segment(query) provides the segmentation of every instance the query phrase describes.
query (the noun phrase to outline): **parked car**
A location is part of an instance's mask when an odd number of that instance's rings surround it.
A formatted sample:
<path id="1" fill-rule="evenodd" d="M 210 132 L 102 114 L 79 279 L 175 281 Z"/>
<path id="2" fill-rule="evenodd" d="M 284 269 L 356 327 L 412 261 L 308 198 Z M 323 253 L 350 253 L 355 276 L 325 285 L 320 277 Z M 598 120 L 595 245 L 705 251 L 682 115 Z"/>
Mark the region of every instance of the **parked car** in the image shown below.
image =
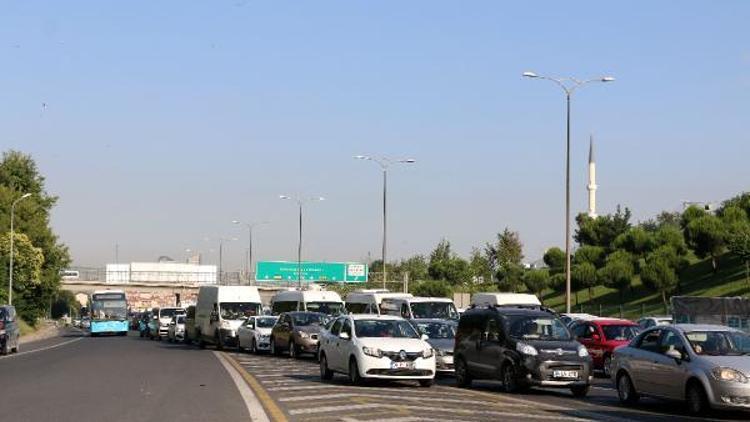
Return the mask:
<path id="1" fill-rule="evenodd" d="M 433 319 L 427 320 L 411 320 L 412 324 L 420 334 L 428 336 L 427 342 L 431 345 L 435 352 L 436 356 L 436 369 L 437 373 L 449 374 L 454 372 L 454 363 L 453 359 L 457 322 L 446 320 L 437 320 Z"/>
<path id="2" fill-rule="evenodd" d="M 248 350 L 253 353 L 257 353 L 260 351 L 270 351 L 270 338 L 272 330 L 278 319 L 277 317 L 269 316 L 257 316 L 249 317 L 238 329 L 238 350 Z"/>
<path id="3" fill-rule="evenodd" d="M 185 315 L 181 314 L 176 314 L 178 315 L 173 316 L 169 324 L 167 334 L 167 338 L 169 342 L 184 342 L 185 326 Z"/>
<path id="4" fill-rule="evenodd" d="M 90 329 L 91 327 L 91 321 L 90 317 L 86 316 L 81 319 L 81 324 L 80 328 L 83 329 Z"/>
<path id="5" fill-rule="evenodd" d="M 506 392 L 512 393 L 533 386 L 557 388 L 569 388 L 576 397 L 587 396 L 592 378 L 592 360 L 586 348 L 574 340 L 567 328 L 554 312 L 541 307 L 531 308 L 520 306 L 494 306 L 485 308 L 477 307 L 469 310 L 461 317 L 456 335 L 454 360 L 457 385 L 464 388 L 469 387 L 474 379 L 500 379 Z"/>
<path id="6" fill-rule="evenodd" d="M 197 339 L 195 318 L 196 312 L 196 306 L 192 305 L 186 308 L 185 323 L 184 339 L 183 341 L 187 344 L 191 344 L 196 339 Z"/>
<path id="7" fill-rule="evenodd" d="M 281 314 L 272 329 L 270 337 L 270 350 L 272 354 L 279 355 L 286 350 L 291 358 L 298 358 L 301 353 L 310 353 L 317 354 L 320 329 L 327 321 L 326 315 L 321 313 L 309 312 L 287 312 Z"/>
<path id="8" fill-rule="evenodd" d="M 640 334 L 630 344 L 615 350 L 612 369 L 619 399 L 623 404 L 633 405 L 643 396 L 684 401 L 690 413 L 700 414 L 710 408 L 750 410 L 750 336 L 738 330 L 723 326 L 710 325 L 678 324 L 669 326 L 656 326 Z"/>
<path id="9" fill-rule="evenodd" d="M 129 329 L 132 330 L 138 330 L 139 328 L 139 322 L 141 318 L 142 313 L 138 312 L 135 312 L 131 314 L 130 318 Z"/>
<path id="10" fill-rule="evenodd" d="M 8 305 L 2 305 L 0 308 L 0 354 L 6 355 L 12 352 L 15 353 L 19 351 L 20 330 L 17 320 L 17 314 L 14 306 Z"/>
<path id="11" fill-rule="evenodd" d="M 629 320 L 617 319 L 608 319 L 601 318 L 588 321 L 576 321 L 571 324 L 570 329 L 577 341 L 584 345 L 592 357 L 594 370 L 601 370 L 606 377 L 611 377 L 611 365 L 612 355 L 615 349 L 628 344 L 640 331 L 639 325 Z"/>
<path id="12" fill-rule="evenodd" d="M 651 317 L 644 317 L 638 320 L 638 325 L 644 330 L 652 327 L 672 324 L 673 320 L 672 316 L 653 316 Z"/>
<path id="13" fill-rule="evenodd" d="M 149 324 L 153 317 L 151 311 L 147 311 L 142 313 L 138 323 L 138 329 L 140 337 L 150 337 L 149 332 Z"/>
<path id="14" fill-rule="evenodd" d="M 162 308 L 154 308 L 152 311 L 152 317 L 149 323 L 148 335 L 151 340 L 155 339 L 160 340 L 167 337 L 168 334 L 169 324 L 175 315 L 185 315 L 185 309 L 178 307 L 166 307 Z"/>
<path id="15" fill-rule="evenodd" d="M 331 380 L 335 372 L 347 374 L 351 382 L 356 385 L 367 379 L 416 380 L 423 386 L 428 387 L 433 385 L 436 368 L 435 354 L 431 345 L 425 341 L 428 336 L 420 336 L 409 322 L 398 316 L 374 315 L 361 314 L 342 316 L 336 319 L 329 330 L 324 331 L 319 353 L 320 371 L 322 380 Z"/>

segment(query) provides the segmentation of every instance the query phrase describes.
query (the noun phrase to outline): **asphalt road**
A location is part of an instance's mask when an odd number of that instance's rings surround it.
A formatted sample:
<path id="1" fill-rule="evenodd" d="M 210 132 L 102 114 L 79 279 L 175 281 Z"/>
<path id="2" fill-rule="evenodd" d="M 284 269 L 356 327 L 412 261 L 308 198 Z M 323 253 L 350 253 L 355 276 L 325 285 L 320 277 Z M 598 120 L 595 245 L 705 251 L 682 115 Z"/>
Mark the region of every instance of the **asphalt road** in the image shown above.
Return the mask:
<path id="1" fill-rule="evenodd" d="M 77 331 L 69 331 L 66 335 L 26 345 L 19 354 L 0 358 L 0 421 L 56 421 L 65 422 L 106 421 L 111 422 L 130 421 L 236 421 L 249 419 L 248 410 L 237 388 L 214 353 L 161 342 L 144 340 L 133 334 L 127 337 L 104 337 L 90 338 Z"/>
<path id="2" fill-rule="evenodd" d="M 222 352 L 142 339 L 137 336 L 91 338 L 72 330 L 63 336 L 27 344 L 19 354 L 0 358 L 0 421 L 106 421 L 110 422 L 139 421 L 248 421 L 251 414 L 273 420 L 306 421 L 359 421 L 366 420 L 395 421 L 443 420 L 612 421 L 683 421 L 698 420 L 747 421 L 750 417 L 745 413 L 714 413 L 703 419 L 688 417 L 680 404 L 645 399 L 635 408 L 622 408 L 608 380 L 598 379 L 587 399 L 574 399 L 568 391 L 534 390 L 524 394 L 504 395 L 496 383 L 476 383 L 472 389 L 457 389 L 451 377 L 441 378 L 436 386 L 427 389 L 410 382 L 371 382 L 364 386 L 351 386 L 343 375 L 336 375 L 332 382 L 320 381 L 317 362 L 311 357 L 298 360 L 230 351 Z"/>

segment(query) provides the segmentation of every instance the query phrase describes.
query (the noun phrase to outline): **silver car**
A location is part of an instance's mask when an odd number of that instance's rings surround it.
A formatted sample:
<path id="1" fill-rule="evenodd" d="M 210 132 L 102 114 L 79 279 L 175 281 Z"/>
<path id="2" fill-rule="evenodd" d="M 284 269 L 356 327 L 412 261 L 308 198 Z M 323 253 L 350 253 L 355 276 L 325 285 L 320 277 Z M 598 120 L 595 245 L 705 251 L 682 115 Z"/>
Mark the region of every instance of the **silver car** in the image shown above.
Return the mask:
<path id="1" fill-rule="evenodd" d="M 635 404 L 641 395 L 686 402 L 687 408 L 691 413 L 700 414 L 709 408 L 750 410 L 750 336 L 744 332 L 723 326 L 708 325 L 678 324 L 670 326 L 657 326 L 643 332 L 628 345 L 615 350 L 612 364 L 615 384 L 621 403 L 630 405 Z"/>

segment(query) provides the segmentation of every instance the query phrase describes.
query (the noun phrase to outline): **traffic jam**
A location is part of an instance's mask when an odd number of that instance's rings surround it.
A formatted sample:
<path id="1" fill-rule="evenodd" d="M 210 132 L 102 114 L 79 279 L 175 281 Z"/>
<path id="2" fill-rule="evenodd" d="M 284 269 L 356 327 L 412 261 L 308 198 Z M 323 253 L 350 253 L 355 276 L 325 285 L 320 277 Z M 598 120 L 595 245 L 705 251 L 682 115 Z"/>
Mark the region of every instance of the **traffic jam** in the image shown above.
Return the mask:
<path id="1" fill-rule="evenodd" d="M 582 314 L 560 314 L 542 305 L 535 295 L 510 293 L 474 293 L 468 309 L 458 309 L 452 300 L 377 290 L 356 290 L 342 299 L 337 293 L 314 285 L 305 290 L 286 290 L 276 293 L 265 307 L 257 288 L 249 286 L 201 286 L 196 306 L 159 308 L 135 315 L 130 325 L 141 337 L 222 351 L 244 372 L 267 412 L 276 419 L 386 418 L 473 419 L 526 417 L 541 420 L 557 419 L 572 420 L 617 420 L 589 397 L 592 391 L 613 396 L 605 408 L 631 412 L 624 419 L 658 420 L 715 415 L 747 419 L 750 403 L 750 337 L 741 330 L 721 325 L 674 323 L 669 316 L 647 316 L 635 321 Z"/>

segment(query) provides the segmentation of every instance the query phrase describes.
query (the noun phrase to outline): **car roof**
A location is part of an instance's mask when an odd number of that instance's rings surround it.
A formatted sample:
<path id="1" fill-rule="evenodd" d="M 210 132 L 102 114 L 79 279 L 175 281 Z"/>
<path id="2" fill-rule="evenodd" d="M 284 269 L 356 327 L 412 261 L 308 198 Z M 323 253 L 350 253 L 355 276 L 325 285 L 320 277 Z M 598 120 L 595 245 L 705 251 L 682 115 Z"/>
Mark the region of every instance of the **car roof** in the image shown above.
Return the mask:
<path id="1" fill-rule="evenodd" d="M 670 316 L 648 316 L 640 318 L 640 320 L 647 320 L 651 319 L 656 320 L 670 320 L 674 319 Z"/>
<path id="2" fill-rule="evenodd" d="M 365 314 L 350 314 L 349 317 L 355 321 L 360 320 L 403 320 L 403 318 L 399 316 L 391 315 L 387 315 Z"/>
<path id="3" fill-rule="evenodd" d="M 514 307 L 503 307 L 481 308 L 477 308 L 469 309 L 464 315 L 470 315 L 476 312 L 481 312 L 492 313 L 492 310 L 494 310 L 498 313 L 504 315 L 518 315 L 541 316 L 557 316 L 550 312 L 538 309 L 533 309 Z"/>
<path id="4" fill-rule="evenodd" d="M 325 316 L 325 314 L 317 312 L 305 311 L 291 311 L 289 312 L 285 312 L 285 314 L 292 315 L 292 316 L 301 315 L 313 314 L 317 315 L 321 315 Z"/>
<path id="5" fill-rule="evenodd" d="M 442 319 L 436 318 L 427 318 L 423 319 L 412 319 L 411 321 L 414 323 L 440 323 L 451 324 L 455 325 L 456 323 L 455 321 L 451 320 Z"/>
<path id="6" fill-rule="evenodd" d="M 599 318 L 587 322 L 593 323 L 599 325 L 622 325 L 637 326 L 638 324 L 629 320 L 624 319 L 612 318 Z"/>
<path id="7" fill-rule="evenodd" d="M 702 331 L 726 331 L 739 332 L 739 330 L 726 326 L 711 324 L 677 324 L 670 326 L 683 332 Z"/>
<path id="8" fill-rule="evenodd" d="M 436 302 L 453 303 L 453 300 L 443 297 L 413 297 L 411 298 L 406 298 L 409 302 L 413 303 L 428 302 Z"/>

